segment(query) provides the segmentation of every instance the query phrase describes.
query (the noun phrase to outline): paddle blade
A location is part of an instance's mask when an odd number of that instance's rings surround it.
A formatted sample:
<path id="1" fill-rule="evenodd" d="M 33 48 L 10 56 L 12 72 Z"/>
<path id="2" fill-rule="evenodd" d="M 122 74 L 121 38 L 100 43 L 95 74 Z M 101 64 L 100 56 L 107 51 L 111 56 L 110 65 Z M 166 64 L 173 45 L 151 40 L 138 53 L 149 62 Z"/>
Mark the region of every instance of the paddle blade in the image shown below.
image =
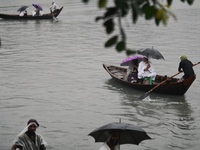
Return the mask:
<path id="1" fill-rule="evenodd" d="M 142 95 L 137 99 L 142 100 L 149 96 L 150 94 L 151 93 L 147 92 L 146 93 Z"/>

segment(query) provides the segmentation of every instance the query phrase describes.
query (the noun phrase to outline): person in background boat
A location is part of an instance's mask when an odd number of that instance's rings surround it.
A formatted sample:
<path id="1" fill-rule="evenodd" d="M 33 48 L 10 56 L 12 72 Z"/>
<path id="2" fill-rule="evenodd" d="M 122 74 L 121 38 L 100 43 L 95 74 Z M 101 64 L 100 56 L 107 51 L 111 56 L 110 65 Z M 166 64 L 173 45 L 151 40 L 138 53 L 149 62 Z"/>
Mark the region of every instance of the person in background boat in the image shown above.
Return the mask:
<path id="1" fill-rule="evenodd" d="M 42 16 L 42 14 L 39 8 L 37 6 L 35 10 L 36 11 L 33 11 L 32 15 L 35 16 Z"/>
<path id="2" fill-rule="evenodd" d="M 189 59 L 188 61 L 187 56 L 183 55 L 181 56 L 180 57 L 180 61 L 178 69 L 179 72 L 184 72 L 184 74 L 179 81 L 180 82 L 189 77 L 195 74 L 193 68 L 193 64 Z"/>
<path id="3" fill-rule="evenodd" d="M 156 76 L 156 72 L 154 72 L 154 68 L 152 64 L 148 59 L 149 58 L 145 57 L 144 56 L 143 61 L 140 62 L 138 68 L 138 78 L 139 82 L 142 82 L 143 81 L 145 77 L 152 78 L 153 82 L 154 81 Z"/>
<path id="4" fill-rule="evenodd" d="M 124 78 L 126 80 L 132 82 L 137 82 L 138 77 L 137 79 L 138 74 L 137 76 L 138 72 L 138 59 L 134 59 L 136 60 L 132 60 L 130 63 L 128 69 L 127 67 L 127 72 Z"/>
<path id="5" fill-rule="evenodd" d="M 24 11 L 19 12 L 19 16 L 27 16 L 27 10 L 22 10 Z"/>
<path id="6" fill-rule="evenodd" d="M 108 142 L 106 142 L 101 146 L 99 150 L 119 150 L 119 134 L 117 132 L 113 132 L 111 133 L 110 134 L 110 135 L 107 141 Z"/>
<path id="7" fill-rule="evenodd" d="M 51 14 L 55 12 L 56 10 L 60 10 L 59 9 L 58 5 L 54 2 L 52 2 L 52 7 L 51 5 L 50 10 Z"/>
<path id="8" fill-rule="evenodd" d="M 13 145 L 11 149 L 12 150 L 20 149 L 21 150 L 46 150 L 46 143 L 44 139 L 40 134 L 36 133 L 36 128 L 40 127 L 39 126 L 39 123 L 34 119 L 30 119 L 27 124 L 26 128 L 19 134 L 15 140 L 14 139 Z"/>

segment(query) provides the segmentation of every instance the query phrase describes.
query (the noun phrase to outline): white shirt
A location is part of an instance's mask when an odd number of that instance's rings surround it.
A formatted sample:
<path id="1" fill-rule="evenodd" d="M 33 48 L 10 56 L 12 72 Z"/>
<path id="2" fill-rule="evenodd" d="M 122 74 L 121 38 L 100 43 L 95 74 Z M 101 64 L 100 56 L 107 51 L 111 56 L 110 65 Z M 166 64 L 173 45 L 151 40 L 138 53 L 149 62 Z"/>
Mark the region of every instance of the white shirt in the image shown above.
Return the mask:
<path id="1" fill-rule="evenodd" d="M 51 8 L 52 11 L 59 9 L 57 4 L 54 2 Z"/>
<path id="2" fill-rule="evenodd" d="M 100 148 L 99 150 L 110 150 L 110 147 L 106 144 L 108 143 L 104 143 Z M 115 150 L 119 150 L 119 145 L 116 145 L 115 148 Z"/>
<path id="3" fill-rule="evenodd" d="M 145 68 L 147 68 L 148 63 L 146 63 L 143 61 L 142 60 L 139 64 L 138 69 L 138 78 L 140 79 L 146 77 L 151 77 L 152 75 L 153 79 L 154 80 L 155 80 L 156 74 L 154 71 L 154 68 L 151 62 L 149 62 L 150 66 L 147 71 L 144 71 Z"/>
<path id="4" fill-rule="evenodd" d="M 19 14 L 19 16 L 24 16 L 25 12 L 26 13 L 25 9 L 23 12 L 22 10 Z"/>

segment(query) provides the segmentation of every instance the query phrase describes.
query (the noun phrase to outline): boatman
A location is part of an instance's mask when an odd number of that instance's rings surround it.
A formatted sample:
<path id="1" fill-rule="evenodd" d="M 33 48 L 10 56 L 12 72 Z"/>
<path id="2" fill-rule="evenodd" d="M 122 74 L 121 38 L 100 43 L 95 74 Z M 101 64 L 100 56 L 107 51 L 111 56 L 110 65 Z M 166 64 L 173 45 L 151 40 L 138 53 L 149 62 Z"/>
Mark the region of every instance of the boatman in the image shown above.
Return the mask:
<path id="1" fill-rule="evenodd" d="M 52 2 L 52 7 L 51 5 L 50 10 L 51 14 L 55 12 L 54 11 L 58 10 L 59 9 L 58 5 L 54 2 Z"/>
<path id="2" fill-rule="evenodd" d="M 40 134 L 36 133 L 36 128 L 40 127 L 39 126 L 39 123 L 34 119 L 30 119 L 27 124 L 26 128 L 19 134 L 15 140 L 14 139 L 13 145 L 11 149 L 12 150 L 20 149 L 21 150 L 46 150 L 46 146 L 45 148 L 46 143 L 42 136 Z"/>
<path id="3" fill-rule="evenodd" d="M 187 56 L 183 55 L 181 56 L 180 57 L 180 61 L 178 69 L 179 72 L 184 72 L 184 74 L 180 80 L 178 81 L 180 82 L 189 77 L 194 75 L 195 74 L 193 68 L 193 64 L 189 59 L 188 61 Z"/>

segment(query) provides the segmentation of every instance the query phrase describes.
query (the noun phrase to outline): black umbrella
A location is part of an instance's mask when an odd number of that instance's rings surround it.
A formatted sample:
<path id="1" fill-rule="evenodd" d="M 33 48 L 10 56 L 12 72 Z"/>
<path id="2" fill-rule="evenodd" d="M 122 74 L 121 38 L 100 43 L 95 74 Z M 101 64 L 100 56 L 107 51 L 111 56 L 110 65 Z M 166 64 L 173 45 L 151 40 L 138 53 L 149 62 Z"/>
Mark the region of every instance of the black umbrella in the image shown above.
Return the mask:
<path id="1" fill-rule="evenodd" d="M 27 6 L 21 6 L 17 11 L 17 12 L 21 12 L 27 9 L 29 7 Z"/>
<path id="2" fill-rule="evenodd" d="M 153 47 L 151 48 L 146 48 L 138 50 L 137 53 L 147 57 L 148 58 L 160 59 L 164 59 L 163 55 L 157 50 L 156 51 Z"/>
<path id="3" fill-rule="evenodd" d="M 90 133 L 88 134 L 91 136 L 95 139 L 95 142 L 105 142 L 107 141 L 109 137 L 109 132 L 110 134 L 113 130 L 114 131 L 119 133 L 120 140 L 119 138 L 119 144 L 132 144 L 139 145 L 140 142 L 144 140 L 151 139 L 147 134 L 141 127 L 131 124 L 124 123 L 120 123 L 114 122 L 115 123 L 110 123 L 96 129 Z"/>

